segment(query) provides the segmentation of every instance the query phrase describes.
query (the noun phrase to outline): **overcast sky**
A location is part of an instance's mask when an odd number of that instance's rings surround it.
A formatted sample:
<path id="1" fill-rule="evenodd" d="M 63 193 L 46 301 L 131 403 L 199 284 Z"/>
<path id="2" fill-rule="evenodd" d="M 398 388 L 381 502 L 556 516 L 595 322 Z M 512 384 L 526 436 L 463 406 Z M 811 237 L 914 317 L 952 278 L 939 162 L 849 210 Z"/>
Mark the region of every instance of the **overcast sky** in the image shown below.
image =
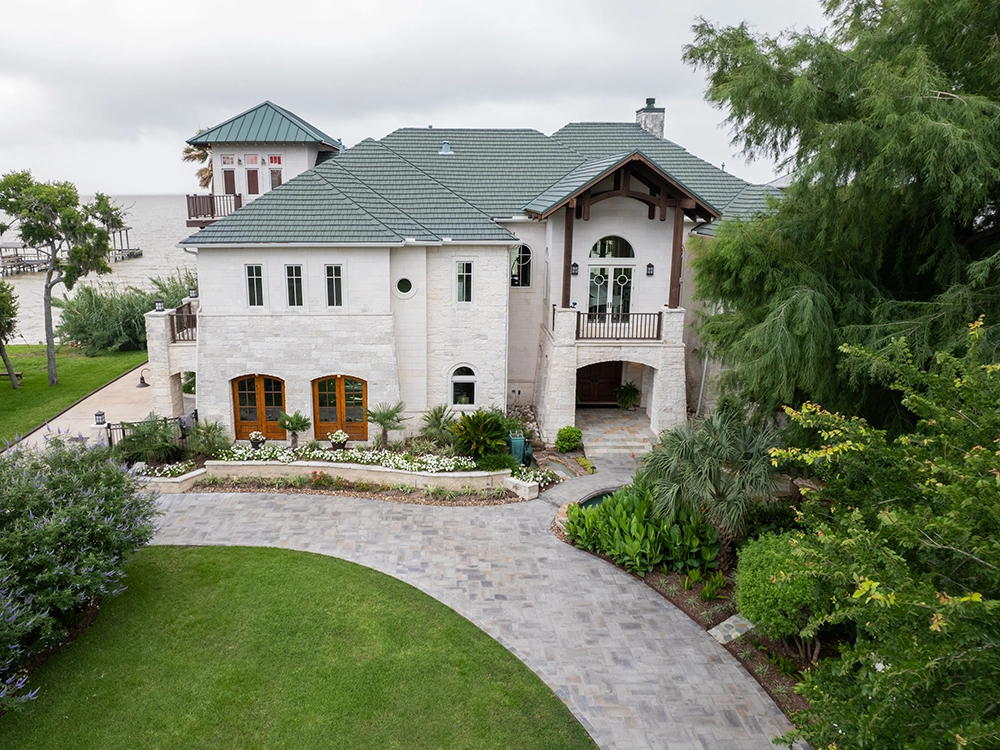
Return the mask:
<path id="1" fill-rule="evenodd" d="M 726 114 L 704 103 L 705 77 L 681 63 L 682 46 L 690 41 L 695 14 L 730 25 L 745 20 L 765 32 L 823 26 L 819 0 L 703 0 L 695 4 L 666 0 L 493 0 L 364 1 L 262 0 L 28 0 L 5 3 L 0 39 L 0 173 L 29 168 L 38 180 L 73 180 L 84 194 L 99 190 L 114 195 L 198 192 L 193 166 L 179 160 L 185 138 L 269 99 L 351 146 L 366 137 L 379 138 L 399 127 L 531 127 L 548 134 L 570 121 L 630 121 L 649 95 L 666 109 L 666 136 L 699 156 L 745 178 L 762 182 L 774 177 L 770 163 L 744 164 L 722 122 Z"/>

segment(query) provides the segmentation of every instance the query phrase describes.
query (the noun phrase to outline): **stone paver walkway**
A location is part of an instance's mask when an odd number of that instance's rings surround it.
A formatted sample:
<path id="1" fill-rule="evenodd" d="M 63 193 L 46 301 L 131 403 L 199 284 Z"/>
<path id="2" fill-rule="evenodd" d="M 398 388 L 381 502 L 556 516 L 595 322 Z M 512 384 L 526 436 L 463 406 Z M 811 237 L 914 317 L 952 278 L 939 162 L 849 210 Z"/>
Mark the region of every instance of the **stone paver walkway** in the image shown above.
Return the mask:
<path id="1" fill-rule="evenodd" d="M 602 748 L 677 750 L 761 750 L 772 747 L 770 739 L 791 726 L 759 686 L 712 637 L 641 582 L 605 562 L 558 541 L 548 529 L 556 509 L 545 499 L 498 507 L 429 507 L 332 496 L 204 493 L 162 497 L 163 516 L 154 544 L 270 546 L 306 550 L 354 561 L 408 582 L 454 609 L 495 638 L 538 674 L 565 702 Z M 574 481 L 599 480 L 599 474 Z"/>
<path id="2" fill-rule="evenodd" d="M 649 451 L 656 442 L 656 438 L 650 428 L 649 418 L 645 410 L 625 411 L 615 408 L 576 408 L 575 424 L 583 433 L 583 441 L 587 456 L 592 459 L 601 456 L 619 454 L 639 456 Z"/>

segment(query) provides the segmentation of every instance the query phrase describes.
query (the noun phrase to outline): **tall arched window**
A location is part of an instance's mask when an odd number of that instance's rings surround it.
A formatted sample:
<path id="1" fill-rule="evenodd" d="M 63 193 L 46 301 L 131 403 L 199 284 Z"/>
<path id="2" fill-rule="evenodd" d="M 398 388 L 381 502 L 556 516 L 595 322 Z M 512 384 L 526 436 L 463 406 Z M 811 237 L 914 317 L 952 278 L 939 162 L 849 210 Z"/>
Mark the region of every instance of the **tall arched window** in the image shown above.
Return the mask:
<path id="1" fill-rule="evenodd" d="M 313 381 L 314 413 L 315 434 L 318 439 L 326 439 L 328 434 L 341 430 L 347 433 L 351 440 L 363 441 L 368 439 L 368 424 L 366 416 L 367 398 L 367 381 L 350 376 L 330 376 Z"/>
<path id="2" fill-rule="evenodd" d="M 510 287 L 531 287 L 531 248 L 524 244 L 511 248 L 511 260 L 510 264 L 511 278 Z"/>
<path id="3" fill-rule="evenodd" d="M 590 258 L 634 258 L 635 256 L 633 249 L 629 242 L 620 237 L 614 236 L 609 236 L 602 239 L 595 243 L 590 252 Z"/>
<path id="4" fill-rule="evenodd" d="M 476 404 L 476 376 L 474 370 L 468 366 L 458 366 L 453 372 L 451 378 L 452 396 L 451 401 L 452 405 L 463 406 Z"/>
<path id="5" fill-rule="evenodd" d="M 232 379 L 236 439 L 248 439 L 251 432 L 260 431 L 269 439 L 284 440 L 287 434 L 278 424 L 278 419 L 284 408 L 283 380 L 265 375 L 253 375 Z"/>
<path id="6" fill-rule="evenodd" d="M 610 314 L 610 321 L 616 323 L 628 323 L 631 304 L 631 287 L 634 269 L 633 265 L 620 262 L 596 265 L 591 262 L 589 273 L 588 320 L 593 323 L 606 323 Z M 615 236 L 611 236 L 600 239 L 591 249 L 590 259 L 631 259 L 635 257 L 632 246 L 625 239 Z"/>

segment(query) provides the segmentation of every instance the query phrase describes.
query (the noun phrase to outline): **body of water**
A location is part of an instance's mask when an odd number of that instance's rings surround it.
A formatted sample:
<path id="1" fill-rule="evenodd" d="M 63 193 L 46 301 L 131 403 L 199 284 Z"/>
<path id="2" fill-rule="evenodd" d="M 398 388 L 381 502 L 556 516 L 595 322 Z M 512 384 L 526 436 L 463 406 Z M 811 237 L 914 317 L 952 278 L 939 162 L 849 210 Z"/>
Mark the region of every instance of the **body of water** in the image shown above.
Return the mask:
<path id="1" fill-rule="evenodd" d="M 74 289 L 82 285 L 97 285 L 132 286 L 151 290 L 150 279 L 172 275 L 179 270 L 195 270 L 196 264 L 195 257 L 176 246 L 178 242 L 193 234 L 197 230 L 186 227 L 186 204 L 184 195 L 161 196 L 113 196 L 114 201 L 126 209 L 126 225 L 131 227 L 129 234 L 130 245 L 143 250 L 143 257 L 112 263 L 112 273 L 99 276 L 93 274 L 78 281 Z M 44 343 L 44 322 L 43 302 L 44 272 L 4 277 L 13 286 L 19 302 L 18 327 L 17 335 L 11 343 Z M 53 289 L 53 297 L 72 296 L 62 284 Z M 15 230 L 4 235 L 4 240 L 15 239 Z M 53 312 L 57 324 L 60 310 L 54 308 Z"/>

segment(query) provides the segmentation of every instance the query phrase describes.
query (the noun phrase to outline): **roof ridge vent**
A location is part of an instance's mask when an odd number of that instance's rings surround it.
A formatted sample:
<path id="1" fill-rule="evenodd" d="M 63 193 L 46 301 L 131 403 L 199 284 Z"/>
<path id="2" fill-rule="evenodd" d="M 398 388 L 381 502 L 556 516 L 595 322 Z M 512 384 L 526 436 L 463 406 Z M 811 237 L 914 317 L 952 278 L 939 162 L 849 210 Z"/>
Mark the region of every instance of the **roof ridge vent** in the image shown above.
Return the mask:
<path id="1" fill-rule="evenodd" d="M 440 151 L 438 153 L 442 155 L 449 155 L 453 153 L 451 149 L 451 145 L 449 141 L 443 141 Z"/>

